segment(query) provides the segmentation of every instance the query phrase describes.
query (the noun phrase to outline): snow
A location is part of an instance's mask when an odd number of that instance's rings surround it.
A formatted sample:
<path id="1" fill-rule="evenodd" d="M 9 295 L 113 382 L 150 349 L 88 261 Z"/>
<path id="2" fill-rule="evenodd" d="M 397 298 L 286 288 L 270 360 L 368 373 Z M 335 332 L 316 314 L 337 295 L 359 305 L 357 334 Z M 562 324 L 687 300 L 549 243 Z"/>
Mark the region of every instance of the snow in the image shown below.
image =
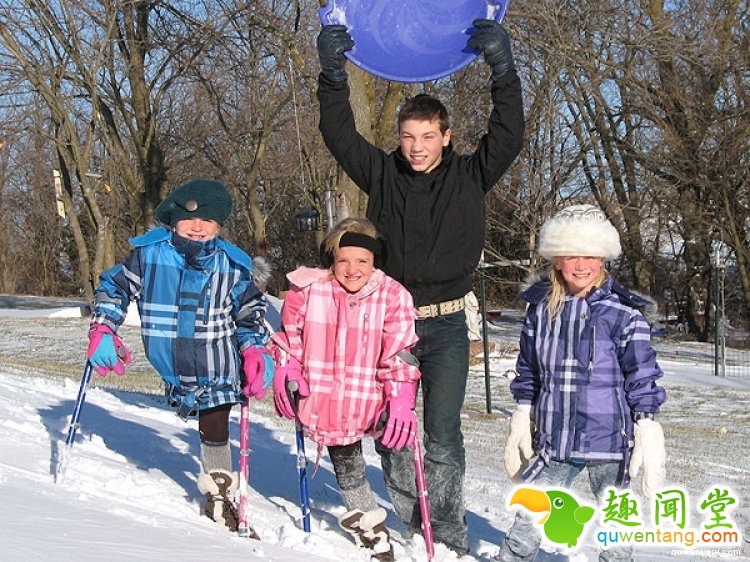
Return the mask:
<path id="1" fill-rule="evenodd" d="M 365 561 L 369 558 L 337 527 L 336 518 L 342 511 L 331 464 L 324 452 L 317 473 L 309 481 L 312 510 L 312 533 L 301 531 L 294 429 L 292 423 L 275 416 L 270 395 L 251 407 L 250 519 L 261 541 L 234 536 L 200 515 L 201 498 L 195 484 L 198 462 L 197 421 L 182 422 L 160 395 L 159 380 L 144 358 L 136 327 L 123 326 L 121 334 L 135 356 L 126 377 L 93 378 L 81 415 L 81 425 L 63 482 L 55 482 L 54 473 L 78 391 L 86 344 L 87 317 L 62 313 L 59 307 L 35 310 L 11 308 L 0 309 L 0 381 L 3 399 L 0 403 L 0 493 L 9 509 L 0 512 L 1 560 L 52 560 L 163 561 L 180 560 Z M 750 471 L 747 461 L 750 450 L 750 377 L 712 377 L 712 365 L 700 354 L 679 354 L 676 345 L 661 341 L 657 346 L 670 358 L 661 362 L 669 398 L 659 418 L 667 434 L 668 479 L 696 496 L 714 485 L 730 486 L 741 504 L 731 515 L 746 538 L 750 533 Z M 472 367 L 464 414 L 464 428 L 467 453 L 466 500 L 471 553 L 461 561 L 489 561 L 512 522 L 513 513 L 506 509 L 507 496 L 513 487 L 502 467 L 502 449 L 512 403 L 504 373 L 513 366 L 519 314 L 506 310 L 497 325 L 489 325 L 488 336 L 497 345 L 489 363 L 492 412 L 486 414 L 484 363 Z M 421 538 L 408 538 L 390 506 L 372 443 L 364 442 L 370 481 L 388 515 L 398 561 L 427 561 Z M 637 560 L 702 560 L 711 554 L 640 548 Z M 572 560 L 595 560 L 597 549 L 590 532 L 582 548 L 572 553 Z M 740 549 L 722 553 L 724 559 L 750 560 L 750 546 L 746 541 Z M 239 411 L 233 411 L 230 431 L 236 460 L 238 443 Z M 563 561 L 567 557 L 546 546 L 537 560 Z M 457 560 L 454 554 L 438 544 L 435 561 Z M 307 441 L 308 458 L 314 462 L 316 447 Z M 588 486 L 578 485 L 574 490 L 585 498 Z"/>

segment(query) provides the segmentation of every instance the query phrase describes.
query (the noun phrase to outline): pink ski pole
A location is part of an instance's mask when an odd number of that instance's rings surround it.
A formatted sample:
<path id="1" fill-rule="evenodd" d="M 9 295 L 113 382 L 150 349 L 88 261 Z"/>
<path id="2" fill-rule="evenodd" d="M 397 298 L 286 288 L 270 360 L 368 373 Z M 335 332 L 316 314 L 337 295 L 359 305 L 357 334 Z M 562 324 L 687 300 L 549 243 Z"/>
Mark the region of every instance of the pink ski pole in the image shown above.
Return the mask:
<path id="1" fill-rule="evenodd" d="M 421 516 L 423 537 L 425 542 L 427 557 L 430 562 L 433 558 L 435 553 L 434 548 L 434 542 L 431 524 L 430 507 L 428 493 L 425 480 L 425 473 L 420 438 L 417 435 L 414 444 L 416 483 L 419 504 Z"/>
<path id="2" fill-rule="evenodd" d="M 240 421 L 240 447 L 239 456 L 240 478 L 238 494 L 239 494 L 238 517 L 238 534 L 241 536 L 259 539 L 257 533 L 249 526 L 247 512 L 247 501 L 248 489 L 249 467 L 249 398 L 241 404 Z"/>

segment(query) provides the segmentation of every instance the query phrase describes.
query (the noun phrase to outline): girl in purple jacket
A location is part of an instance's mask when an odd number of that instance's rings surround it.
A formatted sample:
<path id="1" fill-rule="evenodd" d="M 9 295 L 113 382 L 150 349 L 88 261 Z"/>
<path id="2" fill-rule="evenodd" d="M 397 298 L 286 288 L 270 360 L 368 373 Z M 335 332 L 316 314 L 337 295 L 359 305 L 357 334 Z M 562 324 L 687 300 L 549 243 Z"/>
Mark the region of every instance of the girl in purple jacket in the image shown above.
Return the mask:
<path id="1" fill-rule="evenodd" d="M 534 280 L 520 295 L 528 304 L 520 341 L 520 352 L 516 367 L 518 375 L 509 386 L 518 406 L 512 416 L 504 456 L 506 470 L 511 477 L 542 486 L 570 487 L 575 479 L 586 467 L 592 492 L 600 502 L 607 487 L 626 487 L 643 467 L 642 493 L 650 497 L 662 484 L 665 473 L 664 431 L 654 417 L 667 395 L 655 381 L 662 376 L 650 340 L 650 329 L 642 312 L 651 302 L 619 286 L 605 269 L 604 262 L 619 257 L 621 250 L 618 232 L 599 208 L 589 205 L 577 205 L 563 209 L 544 224 L 539 235 L 539 255 L 552 262 L 548 275 Z M 498 561 L 534 560 L 542 538 L 532 520 L 519 512 L 499 552 Z M 600 553 L 600 560 L 632 560 L 632 548 L 609 549 Z"/>

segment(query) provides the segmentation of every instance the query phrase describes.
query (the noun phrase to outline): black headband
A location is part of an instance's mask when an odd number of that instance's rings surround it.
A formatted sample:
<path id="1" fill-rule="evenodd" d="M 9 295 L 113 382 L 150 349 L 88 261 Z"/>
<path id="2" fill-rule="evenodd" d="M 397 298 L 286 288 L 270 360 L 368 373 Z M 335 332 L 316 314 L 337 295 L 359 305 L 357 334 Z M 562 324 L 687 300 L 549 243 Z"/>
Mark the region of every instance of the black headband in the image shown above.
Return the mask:
<path id="1" fill-rule="evenodd" d="M 382 253 L 382 244 L 380 240 L 364 234 L 353 232 L 345 232 L 341 237 L 338 246 L 340 247 L 360 247 L 369 250 L 376 256 L 380 256 Z"/>
<path id="2" fill-rule="evenodd" d="M 362 247 L 374 253 L 374 264 L 376 268 L 381 268 L 385 260 L 386 246 L 384 240 L 359 233 L 351 232 L 345 232 L 340 238 L 338 247 Z M 330 268 L 333 264 L 333 253 L 326 251 L 326 243 L 324 240 L 320 246 L 320 263 L 322 268 Z"/>

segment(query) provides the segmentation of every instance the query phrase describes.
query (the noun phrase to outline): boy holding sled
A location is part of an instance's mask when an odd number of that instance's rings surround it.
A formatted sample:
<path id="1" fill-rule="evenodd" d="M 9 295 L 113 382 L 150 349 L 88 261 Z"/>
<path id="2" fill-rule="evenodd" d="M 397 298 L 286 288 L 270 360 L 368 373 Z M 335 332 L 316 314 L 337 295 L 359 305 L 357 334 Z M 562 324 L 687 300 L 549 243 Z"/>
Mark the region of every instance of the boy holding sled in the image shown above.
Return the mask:
<path id="1" fill-rule="evenodd" d="M 345 53 L 356 46 L 345 25 L 324 25 L 317 40 L 321 71 L 319 78 L 320 130 L 328 149 L 342 169 L 368 197 L 366 215 L 387 240 L 388 248 L 383 271 L 407 287 L 419 311 L 414 325 L 420 341 L 412 351 L 420 363 L 424 416 L 425 467 L 435 539 L 462 557 L 469 549 L 464 500 L 465 451 L 460 419 L 468 375 L 469 343 L 463 297 L 471 290 L 471 277 L 480 259 L 485 237 L 485 197 L 518 155 L 523 141 L 524 123 L 520 80 L 516 72 L 509 37 L 504 27 L 493 20 L 475 20 L 466 47 L 483 53 L 492 73 L 489 91 L 493 104 L 486 131 L 472 154 L 454 152 L 447 110 L 437 98 L 422 93 L 404 102 L 398 116 L 398 148 L 388 153 L 369 143 L 357 130 L 350 102 Z M 419 533 L 421 522 L 411 450 L 398 451 L 379 446 L 387 487 L 396 512 L 411 533 Z"/>
<path id="2" fill-rule="evenodd" d="M 265 349 L 268 333 L 264 323 L 267 301 L 260 289 L 270 272 L 262 259 L 253 260 L 239 248 L 220 237 L 221 228 L 232 212 L 232 198 L 223 184 L 215 180 L 195 179 L 176 188 L 156 209 L 156 218 L 165 225 L 130 240 L 134 249 L 124 261 L 100 275 L 89 333 L 88 357 L 97 373 L 104 377 L 110 370 L 122 376 L 130 356 L 117 334 L 132 299 L 137 302 L 141 320 L 141 333 L 147 357 L 164 381 L 167 395 L 183 419 L 198 414 L 201 470 L 197 480 L 198 488 L 205 497 L 204 514 L 233 531 L 237 530 L 238 518 L 233 498 L 239 484 L 238 474 L 232 470 L 232 459 L 229 441 L 229 419 L 231 407 L 252 397 L 261 399 L 273 378 L 273 363 Z"/>

